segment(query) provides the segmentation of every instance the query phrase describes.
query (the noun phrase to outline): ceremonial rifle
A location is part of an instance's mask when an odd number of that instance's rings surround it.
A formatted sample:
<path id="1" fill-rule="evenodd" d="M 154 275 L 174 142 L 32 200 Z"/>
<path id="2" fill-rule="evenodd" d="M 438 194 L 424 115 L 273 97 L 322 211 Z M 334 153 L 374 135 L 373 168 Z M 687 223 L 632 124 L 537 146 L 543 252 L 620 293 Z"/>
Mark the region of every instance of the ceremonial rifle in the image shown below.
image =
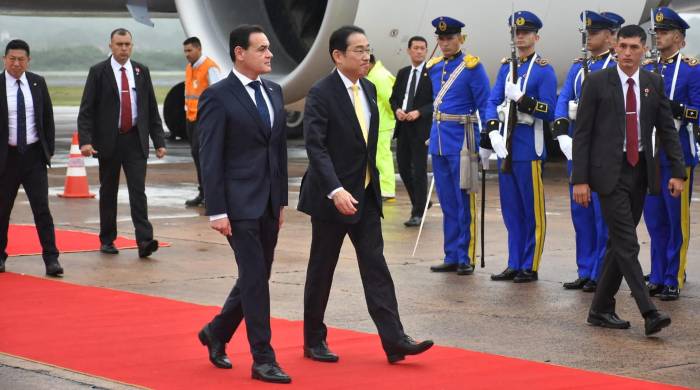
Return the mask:
<path id="1" fill-rule="evenodd" d="M 583 75 L 584 80 L 589 72 L 588 60 L 589 60 L 588 56 L 587 43 L 588 36 L 587 25 L 587 16 L 586 11 L 583 11 L 582 25 L 579 29 L 581 33 L 582 43 L 581 51 L 583 55 L 582 63 Z"/>
<path id="2" fill-rule="evenodd" d="M 513 101 L 509 101 L 508 104 L 509 109 L 508 112 L 507 123 L 506 150 L 509 152 L 501 166 L 501 171 L 504 173 L 510 173 L 512 169 L 512 138 L 517 122 L 517 104 Z M 516 32 L 515 13 L 513 9 L 511 20 L 511 40 L 510 44 L 511 50 L 510 60 L 511 66 L 511 82 L 517 84 L 518 80 L 518 66 L 515 41 L 516 43 Z"/>

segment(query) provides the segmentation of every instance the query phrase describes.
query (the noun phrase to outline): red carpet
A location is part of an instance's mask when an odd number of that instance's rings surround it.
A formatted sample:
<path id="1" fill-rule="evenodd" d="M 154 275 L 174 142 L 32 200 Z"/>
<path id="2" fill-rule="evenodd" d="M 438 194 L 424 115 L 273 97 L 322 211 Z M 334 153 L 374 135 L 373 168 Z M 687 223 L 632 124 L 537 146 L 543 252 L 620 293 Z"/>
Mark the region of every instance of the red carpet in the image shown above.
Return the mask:
<path id="1" fill-rule="evenodd" d="M 244 330 L 240 329 L 228 349 L 234 370 L 215 369 L 207 360 L 205 348 L 197 341 L 196 332 L 219 308 L 100 288 L 88 287 L 9 273 L 0 274 L 0 352 L 14 355 L 114 380 L 157 389 L 234 389 L 273 386 L 249 379 L 251 362 Z M 387 363 L 376 335 L 332 328 L 329 333 L 329 344 L 342 358 L 339 364 L 314 363 L 302 357 L 302 322 L 275 319 L 272 323 L 274 345 L 279 363 L 293 378 L 292 388 L 397 389 L 515 389 L 520 388 L 545 389 L 669 389 L 677 387 L 506 357 L 446 347 L 435 347 L 423 355 L 392 366 Z"/>
<path id="2" fill-rule="evenodd" d="M 9 256 L 37 255 L 43 253 L 36 230 L 35 226 L 31 225 L 20 225 L 10 224 L 8 234 L 8 243 L 7 252 Z M 61 253 L 77 252 L 96 251 L 100 249 L 100 243 L 98 234 L 71 230 L 55 229 L 56 245 Z M 130 239 L 120 236 L 113 243 L 119 249 L 133 249 L 137 248 L 137 244 L 135 240 Z M 169 246 L 169 244 L 160 242 L 160 247 Z"/>

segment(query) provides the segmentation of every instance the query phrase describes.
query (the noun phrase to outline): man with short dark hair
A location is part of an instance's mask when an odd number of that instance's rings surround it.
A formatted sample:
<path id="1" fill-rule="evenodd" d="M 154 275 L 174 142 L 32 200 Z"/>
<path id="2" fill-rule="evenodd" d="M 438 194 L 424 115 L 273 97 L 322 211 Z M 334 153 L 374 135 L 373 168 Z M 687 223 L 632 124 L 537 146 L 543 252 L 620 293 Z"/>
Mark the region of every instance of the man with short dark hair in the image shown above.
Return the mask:
<path id="1" fill-rule="evenodd" d="M 619 30 L 616 51 L 619 65 L 592 73 L 584 83 L 578 107 L 573 143 L 573 167 L 571 177 L 574 201 L 585 207 L 591 206 L 591 190 L 598 193 L 604 219 L 608 227 L 609 237 L 606 257 L 587 319 L 590 325 L 626 330 L 631 324 L 619 318 L 615 312 L 615 296 L 624 277 L 645 320 L 645 335 L 655 334 L 671 323 L 670 316 L 656 309 L 644 284 L 642 269 L 638 260 L 639 246 L 636 228 L 641 217 L 646 193 L 658 194 L 662 190 L 656 170 L 655 146 L 663 148 L 671 165 L 670 177 L 664 190 L 676 198 L 683 191 L 686 175 L 681 147 L 673 120 L 669 99 L 665 96 L 663 78 L 640 68 L 646 49 L 646 34 L 640 26 L 628 25 Z M 657 146 L 653 144 L 652 134 L 656 127 Z"/>
<path id="2" fill-rule="evenodd" d="M 83 156 L 96 156 L 99 162 L 100 193 L 99 200 L 101 253 L 117 254 L 118 250 L 113 243 L 117 235 L 117 199 L 120 171 L 124 170 L 128 189 L 132 220 L 134 225 L 139 257 L 148 257 L 158 249 L 158 241 L 153 239 L 153 228 L 148 219 L 145 184 L 150 136 L 156 151 L 156 156 L 161 159 L 166 153 L 164 134 L 149 70 L 146 66 L 130 59 L 133 47 L 131 32 L 120 27 L 112 32 L 110 41 L 111 57 L 90 68 L 82 97 L 78 119 L 79 140 Z"/>
<path id="3" fill-rule="evenodd" d="M 200 156 L 206 208 L 211 227 L 226 237 L 235 254 L 239 276 L 222 309 L 199 333 L 199 339 L 208 349 L 210 361 L 218 368 L 232 368 L 225 349 L 242 320 L 245 320 L 250 349 L 253 356 L 252 377 L 267 382 L 288 383 L 292 380 L 278 365 L 271 343 L 269 278 L 279 231 L 284 221 L 283 211 L 288 199 L 287 158 L 284 102 L 280 85 L 259 76 L 270 72 L 272 55 L 268 38 L 260 26 L 242 25 L 231 31 L 229 45 L 233 68 L 228 77 L 203 91 L 199 106 Z"/>
<path id="4" fill-rule="evenodd" d="M 429 340 L 418 343 L 404 333 L 400 319 L 394 285 L 384 256 L 381 223 L 382 212 L 376 156 L 379 122 L 376 91 L 372 83 L 365 79 L 369 68 L 370 46 L 363 30 L 355 26 L 344 26 L 332 33 L 329 42 L 329 53 L 336 67 L 331 74 L 316 82 L 308 93 L 305 104 L 304 127 L 306 148 L 309 159 L 309 167 L 303 178 L 299 196 L 298 209 L 311 216 L 312 240 L 304 294 L 304 356 L 316 361 L 337 362 L 340 357 L 329 350 L 326 339 L 327 329 L 323 321 L 329 297 L 334 272 L 345 236 L 349 236 L 355 248 L 369 313 L 377 327 L 384 350 L 391 364 L 429 349 L 434 343 Z"/>
<path id="5" fill-rule="evenodd" d="M 399 173 L 408 193 L 412 205 L 410 218 L 403 224 L 408 227 L 419 226 L 422 218 L 427 198 L 427 146 L 425 142 L 429 137 L 431 122 L 432 124 L 433 94 L 432 84 L 425 66 L 425 61 L 427 53 L 427 40 L 420 36 L 414 36 L 409 39 L 407 51 L 412 65 L 403 68 L 398 71 L 390 101 L 396 120 L 395 136 L 397 140 L 396 155 Z"/>
<path id="6" fill-rule="evenodd" d="M 29 46 L 25 41 L 16 39 L 8 42 L 3 59 L 5 70 L 0 76 L 0 112 L 7 116 L 0 121 L 0 272 L 5 272 L 5 262 L 8 256 L 6 251 L 8 240 L 9 219 L 20 184 L 22 185 L 30 204 L 42 248 L 42 255 L 46 268 L 46 275 L 57 276 L 63 274 L 63 270 L 58 260 L 59 254 L 55 241 L 55 229 L 49 207 L 47 168 L 54 153 L 55 131 L 52 103 L 44 77 L 27 71 L 31 59 Z"/>
<path id="7" fill-rule="evenodd" d="M 189 37 L 183 43 L 185 56 L 188 62 L 185 72 L 185 95 L 186 129 L 188 140 L 190 144 L 192 156 L 195 164 L 198 186 L 198 196 L 185 202 L 186 206 L 193 207 L 202 205 L 204 198 L 201 177 L 201 170 L 199 160 L 199 134 L 197 126 L 197 108 L 200 96 L 203 91 L 211 85 L 219 81 L 219 66 L 209 57 L 202 55 L 202 49 L 200 40 L 196 37 Z"/>

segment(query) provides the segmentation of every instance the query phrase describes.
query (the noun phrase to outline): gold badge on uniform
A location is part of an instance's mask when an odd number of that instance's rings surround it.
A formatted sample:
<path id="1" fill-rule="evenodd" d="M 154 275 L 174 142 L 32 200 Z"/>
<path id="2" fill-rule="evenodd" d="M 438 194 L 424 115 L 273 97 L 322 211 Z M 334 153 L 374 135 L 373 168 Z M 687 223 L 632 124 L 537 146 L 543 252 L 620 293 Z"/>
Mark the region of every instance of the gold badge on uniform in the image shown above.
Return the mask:
<path id="1" fill-rule="evenodd" d="M 521 26 L 523 26 L 525 23 L 525 19 L 522 17 L 518 17 L 516 20 L 516 25 Z"/>
<path id="2" fill-rule="evenodd" d="M 586 22 L 586 26 L 590 26 L 592 25 L 592 21 L 591 18 L 587 18 Z"/>
<path id="3" fill-rule="evenodd" d="M 438 29 L 443 32 L 446 31 L 447 27 L 447 25 L 444 21 L 440 21 L 438 25 Z"/>
<path id="4" fill-rule="evenodd" d="M 658 12 L 655 17 L 655 21 L 658 23 L 660 23 L 664 20 L 664 16 L 663 13 L 659 12 Z"/>

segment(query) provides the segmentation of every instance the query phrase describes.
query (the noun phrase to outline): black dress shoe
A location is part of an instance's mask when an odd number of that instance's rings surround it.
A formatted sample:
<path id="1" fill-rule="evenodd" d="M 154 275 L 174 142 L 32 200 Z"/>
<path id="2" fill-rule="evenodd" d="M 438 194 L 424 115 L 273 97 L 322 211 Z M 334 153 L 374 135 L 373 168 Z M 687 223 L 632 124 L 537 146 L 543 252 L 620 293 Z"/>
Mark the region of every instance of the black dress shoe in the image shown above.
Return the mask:
<path id="1" fill-rule="evenodd" d="M 649 295 L 652 297 L 660 294 L 663 290 L 664 286 L 660 284 L 648 283 L 647 282 L 647 287 L 649 291 Z"/>
<path id="2" fill-rule="evenodd" d="M 592 325 L 606 328 L 617 329 L 626 329 L 630 328 L 630 323 L 626 321 L 619 318 L 616 313 L 600 313 L 593 310 L 590 310 L 588 315 L 587 322 Z"/>
<path id="3" fill-rule="evenodd" d="M 387 352 L 387 356 L 389 363 L 395 363 L 404 360 L 406 355 L 416 355 L 424 352 L 431 348 L 434 344 L 432 340 L 426 340 L 418 343 L 409 336 L 408 335 L 404 335 L 403 339 L 396 345 L 390 348 Z"/>
<path id="4" fill-rule="evenodd" d="M 100 248 L 100 252 L 107 254 L 118 254 L 119 252 L 117 248 L 115 247 L 113 243 L 108 243 L 110 244 L 101 244 Z"/>
<path id="5" fill-rule="evenodd" d="M 474 270 L 474 268 L 471 264 L 467 263 L 468 264 L 459 264 L 456 271 L 457 275 L 469 275 L 473 274 Z"/>
<path id="6" fill-rule="evenodd" d="M 201 344 L 207 347 L 210 362 L 216 367 L 226 369 L 231 369 L 232 365 L 225 351 L 226 343 L 218 340 L 211 332 L 207 323 L 198 334 Z"/>
<path id="7" fill-rule="evenodd" d="M 323 362 L 338 362 L 339 356 L 329 350 L 326 342 L 322 341 L 319 345 L 311 347 L 304 346 L 304 357 L 309 358 L 316 361 Z"/>
<path id="8" fill-rule="evenodd" d="M 64 271 L 57 259 L 56 261 L 46 264 L 46 275 L 56 277 L 63 274 L 65 272 Z"/>
<path id="9" fill-rule="evenodd" d="M 595 292 L 597 288 L 597 282 L 593 280 L 590 280 L 583 286 L 582 291 L 592 293 L 590 292 Z"/>
<path id="10" fill-rule="evenodd" d="M 524 283 L 533 282 L 538 280 L 538 276 L 537 271 L 522 270 L 518 272 L 518 273 L 513 279 L 514 284 L 515 283 Z"/>
<path id="11" fill-rule="evenodd" d="M 644 315 L 645 321 L 645 335 L 649 336 L 659 332 L 661 330 L 671 324 L 671 319 L 666 313 L 656 310 L 655 310 Z"/>
<path id="12" fill-rule="evenodd" d="M 563 287 L 568 290 L 574 290 L 581 289 L 585 286 L 584 285 L 591 279 L 585 278 L 578 277 L 575 281 L 563 283 Z"/>
<path id="13" fill-rule="evenodd" d="M 253 363 L 252 370 L 252 378 L 260 380 L 265 382 L 276 383 L 291 383 L 291 377 L 286 374 L 279 366 L 275 361 L 271 363 Z"/>
<path id="14" fill-rule="evenodd" d="M 203 204 L 204 198 L 203 194 L 201 192 L 194 198 L 186 201 L 185 204 L 188 207 L 195 207 L 199 206 Z"/>
<path id="15" fill-rule="evenodd" d="M 442 264 L 429 267 L 432 272 L 454 272 L 457 270 L 458 266 L 457 264 L 452 264 L 442 263 Z"/>
<path id="16" fill-rule="evenodd" d="M 664 286 L 663 290 L 662 291 L 659 295 L 660 300 L 665 301 L 671 301 L 678 300 L 679 298 L 680 291 L 678 287 L 676 287 Z"/>
<path id="17" fill-rule="evenodd" d="M 496 281 L 509 281 L 514 279 L 518 273 L 518 271 L 514 269 L 510 268 L 506 268 L 504 271 L 499 274 L 491 275 L 491 280 Z"/>
<path id="18" fill-rule="evenodd" d="M 417 216 L 412 216 L 411 218 L 404 222 L 404 225 L 407 227 L 415 227 L 420 226 L 421 221 L 421 217 Z"/>
<path id="19" fill-rule="evenodd" d="M 145 241 L 138 244 L 138 254 L 140 258 L 144 258 L 149 256 L 154 252 L 158 250 L 158 248 L 159 244 L 157 240 L 148 240 L 150 241 Z"/>

